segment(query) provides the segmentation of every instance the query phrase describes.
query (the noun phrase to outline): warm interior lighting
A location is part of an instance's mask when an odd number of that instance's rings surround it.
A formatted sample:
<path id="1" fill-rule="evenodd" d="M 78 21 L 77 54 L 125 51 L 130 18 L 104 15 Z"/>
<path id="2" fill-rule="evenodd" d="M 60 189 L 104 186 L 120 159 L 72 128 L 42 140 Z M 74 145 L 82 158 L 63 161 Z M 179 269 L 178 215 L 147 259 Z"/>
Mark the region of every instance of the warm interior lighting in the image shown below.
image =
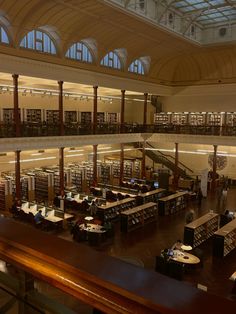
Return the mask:
<path id="1" fill-rule="evenodd" d="M 38 161 L 45 160 L 50 160 L 58 158 L 54 156 L 52 156 L 50 157 L 37 158 L 33 159 L 24 159 L 20 160 L 21 163 L 26 162 Z M 12 160 L 8 162 L 9 164 L 16 163 L 16 161 L 14 160 Z"/>

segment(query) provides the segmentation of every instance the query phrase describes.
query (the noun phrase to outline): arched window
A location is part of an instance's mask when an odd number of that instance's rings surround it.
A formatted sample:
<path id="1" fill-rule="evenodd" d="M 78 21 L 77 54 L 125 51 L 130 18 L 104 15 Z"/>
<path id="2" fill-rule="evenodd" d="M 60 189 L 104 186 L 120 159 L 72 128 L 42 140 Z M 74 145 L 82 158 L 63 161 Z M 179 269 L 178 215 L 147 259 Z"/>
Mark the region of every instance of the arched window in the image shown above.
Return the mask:
<path id="1" fill-rule="evenodd" d="M 121 69 L 121 64 L 120 60 L 118 56 L 115 52 L 112 51 L 108 53 L 107 54 L 101 61 L 101 65 L 103 66 L 110 67 L 116 69 Z"/>
<path id="2" fill-rule="evenodd" d="M 0 26 L 0 42 L 2 43 L 9 44 L 9 40 L 8 36 L 6 32 L 2 26 Z"/>
<path id="3" fill-rule="evenodd" d="M 54 44 L 50 37 L 45 33 L 39 30 L 32 30 L 26 35 L 25 35 L 20 44 L 20 47 L 31 49 L 46 53 L 55 54 L 56 54 L 56 49 Z"/>
<path id="4" fill-rule="evenodd" d="M 78 60 L 80 61 L 92 63 L 93 59 L 92 60 L 92 56 L 88 48 L 85 44 L 81 42 L 78 42 L 74 44 L 67 50 L 66 55 L 67 58 Z"/>
<path id="5" fill-rule="evenodd" d="M 144 67 L 142 63 L 139 59 L 137 59 L 131 63 L 128 69 L 128 71 L 134 73 L 143 75 L 145 74 Z"/>

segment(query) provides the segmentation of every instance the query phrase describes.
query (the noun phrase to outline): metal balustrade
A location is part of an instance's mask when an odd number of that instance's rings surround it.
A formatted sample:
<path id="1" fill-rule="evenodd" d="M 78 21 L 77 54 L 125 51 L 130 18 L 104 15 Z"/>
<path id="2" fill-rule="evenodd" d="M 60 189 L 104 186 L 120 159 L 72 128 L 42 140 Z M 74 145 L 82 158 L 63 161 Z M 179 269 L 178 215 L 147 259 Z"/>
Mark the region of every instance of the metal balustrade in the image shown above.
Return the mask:
<path id="1" fill-rule="evenodd" d="M 94 134 L 93 129 L 93 124 L 67 123 L 64 126 L 64 135 L 70 136 L 73 135 L 81 135 L 104 134 L 140 133 L 155 133 L 178 134 L 201 135 L 228 136 L 236 136 L 236 126 L 213 126 L 207 125 L 201 126 L 179 125 L 170 124 L 162 125 L 158 125 L 152 124 L 146 125 L 134 123 L 117 124 L 105 123 L 98 123 Z M 45 122 L 39 123 L 22 122 L 20 126 L 20 131 L 21 137 L 33 137 L 56 136 L 60 135 L 60 124 L 50 124 Z M 7 138 L 16 137 L 15 128 L 15 124 L 11 123 L 0 123 L 0 138 Z"/>

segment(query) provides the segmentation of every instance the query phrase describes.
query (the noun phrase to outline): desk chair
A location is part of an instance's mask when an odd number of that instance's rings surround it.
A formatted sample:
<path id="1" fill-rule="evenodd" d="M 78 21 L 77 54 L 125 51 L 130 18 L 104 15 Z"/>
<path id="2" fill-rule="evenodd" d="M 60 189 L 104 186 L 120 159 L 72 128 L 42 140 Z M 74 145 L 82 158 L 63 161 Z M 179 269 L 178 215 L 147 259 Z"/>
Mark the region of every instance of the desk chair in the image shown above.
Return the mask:
<path id="1" fill-rule="evenodd" d="M 164 275 L 168 275 L 168 269 L 169 271 L 168 267 L 169 269 L 168 261 L 164 258 L 161 256 L 156 256 L 156 258 L 155 271 L 160 273 Z"/>
<path id="2" fill-rule="evenodd" d="M 173 260 L 170 260 L 169 263 L 169 276 L 173 278 L 178 280 L 182 280 L 183 279 L 184 269 L 184 264 L 177 262 Z"/>

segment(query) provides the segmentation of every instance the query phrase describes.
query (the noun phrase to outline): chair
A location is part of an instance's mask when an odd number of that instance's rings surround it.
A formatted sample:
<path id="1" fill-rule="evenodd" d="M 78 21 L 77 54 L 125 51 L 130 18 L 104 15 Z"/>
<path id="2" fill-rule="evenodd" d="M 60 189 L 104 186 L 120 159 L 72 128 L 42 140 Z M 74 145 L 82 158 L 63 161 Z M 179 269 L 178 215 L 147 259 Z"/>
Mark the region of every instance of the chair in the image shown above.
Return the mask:
<path id="1" fill-rule="evenodd" d="M 168 275 L 168 261 L 164 258 L 161 256 L 156 256 L 156 258 L 155 271 L 156 271 L 164 275 Z"/>
<path id="2" fill-rule="evenodd" d="M 182 280 L 183 279 L 184 269 L 184 264 L 177 262 L 173 260 L 170 260 L 169 263 L 169 276 L 173 278 L 178 280 Z"/>

